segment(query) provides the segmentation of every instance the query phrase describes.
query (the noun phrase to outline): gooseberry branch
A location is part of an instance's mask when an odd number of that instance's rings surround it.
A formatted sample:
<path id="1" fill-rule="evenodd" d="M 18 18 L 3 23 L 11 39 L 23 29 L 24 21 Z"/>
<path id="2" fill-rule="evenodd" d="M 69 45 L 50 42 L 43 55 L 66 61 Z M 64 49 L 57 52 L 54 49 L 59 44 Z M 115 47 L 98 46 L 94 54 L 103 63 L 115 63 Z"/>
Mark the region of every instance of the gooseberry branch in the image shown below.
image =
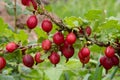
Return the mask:
<path id="1" fill-rule="evenodd" d="M 71 29 L 69 29 L 68 26 L 65 25 L 61 19 L 54 14 L 50 12 L 49 12 L 46 10 L 45 10 L 44 6 L 40 0 L 37 0 L 39 6 L 41 7 L 42 11 L 43 12 L 39 12 L 40 15 L 44 15 L 51 19 L 52 21 L 53 22 L 58 26 L 60 27 L 60 30 L 64 30 L 70 32 L 73 30 Z M 95 39 L 93 39 L 89 38 L 89 37 L 85 32 L 85 31 L 82 27 L 81 25 L 80 27 L 83 31 L 83 35 L 88 42 L 89 40 L 91 44 L 95 44 L 101 47 L 106 47 L 110 45 L 109 41 L 108 43 L 101 42 Z M 78 35 L 76 32 L 75 30 L 76 35 Z M 76 37 L 80 37 L 82 36 L 78 36 Z M 54 18 L 54 16 L 55 16 L 55 17 Z M 58 18 L 55 18 L 56 17 Z"/>

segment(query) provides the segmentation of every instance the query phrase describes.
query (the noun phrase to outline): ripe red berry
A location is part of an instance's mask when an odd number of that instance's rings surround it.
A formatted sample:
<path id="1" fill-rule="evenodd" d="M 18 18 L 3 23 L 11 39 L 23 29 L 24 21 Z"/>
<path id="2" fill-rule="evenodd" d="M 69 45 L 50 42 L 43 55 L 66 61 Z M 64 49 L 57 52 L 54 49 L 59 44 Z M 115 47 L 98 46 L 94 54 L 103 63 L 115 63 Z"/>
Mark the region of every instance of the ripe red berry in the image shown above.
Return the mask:
<path id="1" fill-rule="evenodd" d="M 37 9 L 37 2 L 36 4 L 35 0 L 21 0 L 21 3 L 25 6 L 30 6 L 32 3 L 32 5 L 36 11 Z"/>
<path id="2" fill-rule="evenodd" d="M 115 54 L 112 58 L 111 56 L 111 59 L 113 63 L 114 67 L 115 66 L 119 65 L 119 59 Z"/>
<path id="3" fill-rule="evenodd" d="M 37 9 L 37 4 L 35 0 L 31 0 L 33 6 L 36 11 Z"/>
<path id="4" fill-rule="evenodd" d="M 70 44 L 71 44 L 75 43 L 76 39 L 76 35 L 72 32 L 68 34 L 66 38 L 66 41 Z"/>
<path id="5" fill-rule="evenodd" d="M 62 50 L 62 54 L 66 57 L 66 63 L 69 59 L 70 58 L 74 55 L 74 49 L 71 45 L 70 47 L 63 46 L 61 52 Z"/>
<path id="6" fill-rule="evenodd" d="M 47 39 L 43 41 L 42 44 L 42 48 L 45 50 L 49 50 L 51 47 L 51 41 Z"/>
<path id="7" fill-rule="evenodd" d="M 87 35 L 90 36 L 91 34 L 91 30 L 90 26 L 87 26 L 85 32 L 86 30 Z"/>
<path id="8" fill-rule="evenodd" d="M 43 19 L 41 26 L 43 30 L 44 31 L 48 33 L 52 30 L 52 26 L 53 26 L 51 21 L 47 19 L 45 19 L 44 21 Z"/>
<path id="9" fill-rule="evenodd" d="M 60 60 L 60 57 L 58 53 L 56 52 L 52 52 L 50 56 L 49 57 L 50 62 L 56 66 L 56 64 L 58 64 Z"/>
<path id="10" fill-rule="evenodd" d="M 105 68 L 106 72 L 107 73 L 109 69 L 111 69 L 114 64 L 113 63 L 112 58 L 106 57 L 108 56 L 104 56 L 100 58 L 100 64 Z"/>
<path id="11" fill-rule="evenodd" d="M 0 70 L 2 70 L 6 65 L 6 60 L 2 57 L 0 57 Z"/>
<path id="12" fill-rule="evenodd" d="M 36 16 L 34 15 L 33 15 L 29 17 L 27 21 L 27 25 L 29 29 L 32 29 L 36 27 L 38 23 L 38 20 Z"/>
<path id="13" fill-rule="evenodd" d="M 31 68 L 34 64 L 34 60 L 32 56 L 28 54 L 26 54 L 25 56 L 24 54 L 22 61 L 23 59 L 23 64 L 26 66 Z"/>
<path id="14" fill-rule="evenodd" d="M 65 40 L 64 42 L 64 46 L 69 47 L 73 45 L 70 44 Z"/>
<path id="15" fill-rule="evenodd" d="M 25 6 L 29 6 L 29 5 L 31 1 L 32 0 L 21 0 L 21 3 Z"/>
<path id="16" fill-rule="evenodd" d="M 100 65 L 103 65 L 105 61 L 107 58 L 106 56 L 102 56 L 100 59 Z"/>
<path id="17" fill-rule="evenodd" d="M 84 58 L 79 58 L 81 63 L 86 64 L 89 62 L 90 58 L 90 56 L 88 56 Z"/>
<path id="18" fill-rule="evenodd" d="M 54 34 L 53 38 L 53 42 L 58 45 L 62 45 L 60 44 L 64 43 L 64 35 L 60 32 L 58 32 Z"/>
<path id="19" fill-rule="evenodd" d="M 103 63 L 103 65 L 102 63 L 103 67 L 106 69 L 106 73 L 109 69 L 111 69 L 113 65 L 112 59 L 111 61 L 111 58 L 106 57 L 106 58 Z"/>
<path id="20" fill-rule="evenodd" d="M 87 26 L 85 29 L 86 34 L 89 36 L 90 36 L 92 31 L 90 27 L 91 26 Z M 83 34 L 83 31 L 80 27 L 79 32 L 81 34 Z"/>
<path id="21" fill-rule="evenodd" d="M 84 59 L 84 58 L 79 50 L 78 55 L 79 60 L 80 59 Z"/>
<path id="22" fill-rule="evenodd" d="M 36 53 L 34 58 L 35 58 L 36 63 L 40 63 L 44 61 L 45 60 L 40 59 L 41 57 L 41 56 L 40 52 L 38 52 Z"/>
<path id="23" fill-rule="evenodd" d="M 17 49 L 18 47 L 18 45 L 16 43 L 12 42 L 8 43 L 6 46 L 6 50 L 11 53 Z"/>
<path id="24" fill-rule="evenodd" d="M 89 48 L 85 47 L 83 47 L 80 51 L 81 55 L 84 57 L 86 57 L 90 55 L 90 51 Z"/>
<path id="25" fill-rule="evenodd" d="M 90 56 L 84 57 L 82 55 L 80 51 L 79 50 L 78 57 L 80 61 L 83 65 L 84 68 L 84 64 L 87 64 L 89 62 L 90 58 Z"/>
<path id="26" fill-rule="evenodd" d="M 115 52 L 114 48 L 112 46 L 108 46 L 105 50 L 105 55 L 110 58 L 114 56 Z"/>

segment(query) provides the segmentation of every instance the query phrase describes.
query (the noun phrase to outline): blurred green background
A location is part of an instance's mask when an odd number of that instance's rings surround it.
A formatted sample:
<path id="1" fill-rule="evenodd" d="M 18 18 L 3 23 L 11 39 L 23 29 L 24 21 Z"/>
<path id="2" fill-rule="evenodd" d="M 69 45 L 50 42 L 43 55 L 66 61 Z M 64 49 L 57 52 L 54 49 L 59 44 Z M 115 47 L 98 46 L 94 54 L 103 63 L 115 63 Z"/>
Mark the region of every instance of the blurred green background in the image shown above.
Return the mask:
<path id="1" fill-rule="evenodd" d="M 102 11 L 106 13 L 106 15 L 104 16 L 108 17 L 113 16 L 118 18 L 119 20 L 120 18 L 120 0 L 54 0 L 56 1 L 52 1 L 51 7 L 53 12 L 54 12 L 59 16 L 62 18 L 69 16 L 75 16 L 80 17 L 78 16 L 83 17 L 84 17 L 84 14 L 88 11 L 92 9 L 97 9 L 104 10 Z"/>

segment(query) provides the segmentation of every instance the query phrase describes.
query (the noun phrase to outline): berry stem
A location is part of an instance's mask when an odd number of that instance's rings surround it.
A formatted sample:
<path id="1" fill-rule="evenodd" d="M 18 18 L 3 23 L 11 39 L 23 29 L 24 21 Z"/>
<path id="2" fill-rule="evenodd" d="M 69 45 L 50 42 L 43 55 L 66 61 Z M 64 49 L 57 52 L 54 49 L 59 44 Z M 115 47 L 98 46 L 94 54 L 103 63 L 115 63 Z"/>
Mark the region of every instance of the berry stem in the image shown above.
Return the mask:
<path id="1" fill-rule="evenodd" d="M 106 75 L 108 72 L 108 70 L 106 70 Z"/>
<path id="2" fill-rule="evenodd" d="M 82 65 L 82 68 L 86 67 L 85 66 L 84 62 Z"/>
<path id="3" fill-rule="evenodd" d="M 56 64 L 54 64 L 54 67 L 56 67 Z"/>
<path id="4" fill-rule="evenodd" d="M 31 33 L 31 29 L 29 29 L 28 32 Z"/>
<path id="5" fill-rule="evenodd" d="M 68 57 L 66 60 L 66 64 L 69 60 L 69 59 Z"/>
<path id="6" fill-rule="evenodd" d="M 37 61 L 35 65 L 39 64 L 37 63 Z"/>
<path id="7" fill-rule="evenodd" d="M 0 74 L 2 74 L 2 70 L 0 70 Z"/>

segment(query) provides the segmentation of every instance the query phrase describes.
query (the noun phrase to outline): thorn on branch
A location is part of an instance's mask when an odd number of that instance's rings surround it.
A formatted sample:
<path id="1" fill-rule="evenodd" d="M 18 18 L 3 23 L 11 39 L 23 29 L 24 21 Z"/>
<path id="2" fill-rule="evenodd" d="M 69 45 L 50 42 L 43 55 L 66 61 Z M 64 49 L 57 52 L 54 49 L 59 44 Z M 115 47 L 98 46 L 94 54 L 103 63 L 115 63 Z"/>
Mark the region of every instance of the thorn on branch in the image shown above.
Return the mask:
<path id="1" fill-rule="evenodd" d="M 40 6 L 41 4 L 41 0 L 36 0 L 36 1 Z"/>
<path id="2" fill-rule="evenodd" d="M 102 47 L 106 47 L 110 45 L 110 42 L 107 43 L 101 42 L 96 39 L 96 35 L 95 34 L 94 39 L 89 38 L 89 37 L 85 31 L 85 29 L 83 29 L 82 25 L 81 28 L 83 32 L 83 34 L 86 40 L 89 41 L 93 44 L 95 44 Z"/>

